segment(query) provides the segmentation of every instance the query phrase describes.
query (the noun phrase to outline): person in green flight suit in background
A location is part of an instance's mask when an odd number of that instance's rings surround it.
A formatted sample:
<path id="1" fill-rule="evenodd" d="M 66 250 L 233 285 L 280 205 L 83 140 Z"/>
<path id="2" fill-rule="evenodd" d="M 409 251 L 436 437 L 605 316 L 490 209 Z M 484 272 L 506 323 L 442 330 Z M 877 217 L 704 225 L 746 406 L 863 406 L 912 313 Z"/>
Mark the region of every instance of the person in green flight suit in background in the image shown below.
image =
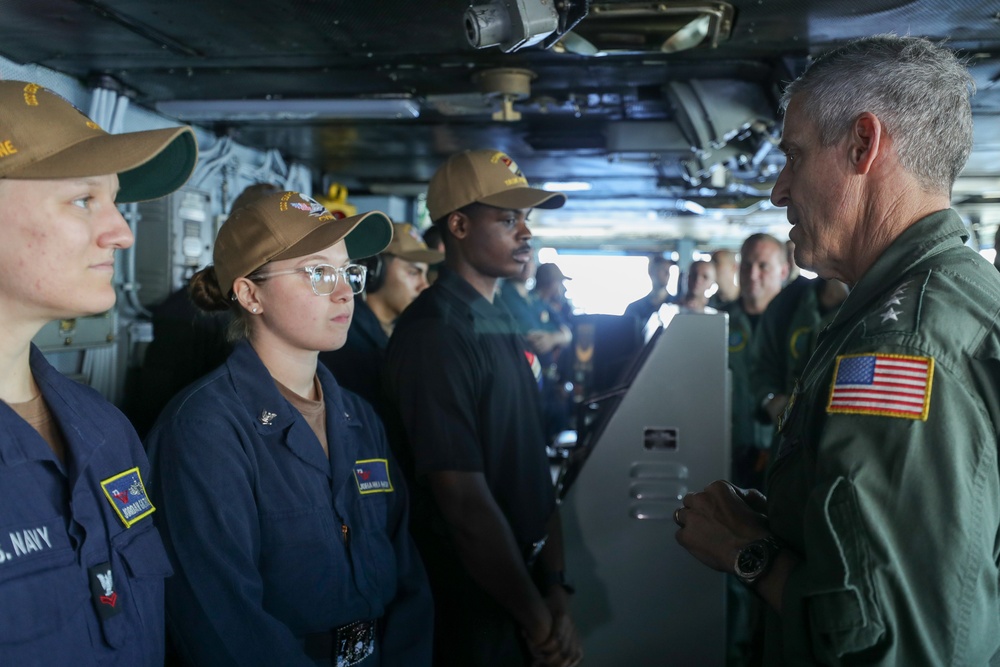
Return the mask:
<path id="1" fill-rule="evenodd" d="M 754 342 L 759 321 L 773 299 L 779 294 L 786 279 L 788 270 L 784 245 L 773 236 L 757 233 L 747 238 L 741 246 L 738 276 L 740 287 L 739 298 L 723 306 L 721 311 L 729 314 L 728 365 L 731 375 L 731 461 L 730 480 L 741 487 L 762 488 L 764 468 L 774 427 L 757 419 L 757 407 L 752 379 Z M 727 641 L 726 654 L 728 667 L 743 667 L 752 664 L 754 627 L 757 606 L 751 595 L 733 578 L 727 579 Z"/>
<path id="2" fill-rule="evenodd" d="M 818 335 L 833 319 L 849 292 L 848 286 L 839 280 L 818 278 L 810 279 L 803 278 L 786 286 L 771 303 L 761 318 L 754 344 L 752 376 L 756 402 L 760 407 L 758 418 L 768 424 L 775 423 L 786 406 L 795 384 L 817 343 Z"/>
<path id="3" fill-rule="evenodd" d="M 739 486 L 761 488 L 763 480 L 763 465 L 760 460 L 765 456 L 771 440 L 772 426 L 761 422 L 757 417 L 759 402 L 754 391 L 752 378 L 754 342 L 759 321 L 771 302 L 780 293 L 788 271 L 784 246 L 778 239 L 766 234 L 758 233 L 747 238 L 741 247 L 739 269 L 740 295 L 737 300 L 725 305 L 721 311 L 729 314 L 729 368 L 732 374 L 732 428 L 731 432 L 732 452 L 731 480 Z"/>

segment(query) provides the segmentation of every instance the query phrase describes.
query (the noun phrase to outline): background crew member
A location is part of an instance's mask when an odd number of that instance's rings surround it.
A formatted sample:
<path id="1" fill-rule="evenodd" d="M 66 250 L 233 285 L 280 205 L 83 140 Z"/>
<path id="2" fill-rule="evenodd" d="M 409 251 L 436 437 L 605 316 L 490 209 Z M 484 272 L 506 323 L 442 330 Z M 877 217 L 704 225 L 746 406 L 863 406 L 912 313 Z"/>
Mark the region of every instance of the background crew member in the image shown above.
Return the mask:
<path id="1" fill-rule="evenodd" d="M 102 314 L 114 305 L 115 250 L 131 247 L 134 238 L 115 204 L 158 198 L 184 184 L 197 161 L 196 140 L 188 127 L 109 135 L 57 94 L 30 82 L 0 80 L 0 223 L 4 237 L 0 249 L 0 593 L 0 665 L 85 665 L 151 667 L 163 664 L 163 579 L 172 571 L 150 515 L 155 511 L 143 487 L 149 472 L 146 456 L 130 423 L 95 391 L 68 379 L 50 365 L 31 341 L 48 321 Z"/>
<path id="2" fill-rule="evenodd" d="M 675 296 L 668 291 L 671 269 L 675 266 L 674 262 L 660 255 L 649 257 L 647 271 L 652 284 L 651 291 L 645 296 L 629 304 L 624 311 L 624 315 L 632 317 L 640 321 L 644 325 L 653 314 L 657 312 L 663 303 L 672 303 Z"/>
<path id="3" fill-rule="evenodd" d="M 997 547 L 1000 530 L 1000 474 L 996 461 L 1000 428 L 1000 274 L 965 242 L 969 231 L 949 205 L 951 188 L 972 147 L 971 76 L 953 53 L 922 39 L 884 35 L 854 41 L 821 57 L 786 90 L 782 147 L 788 158 L 771 194 L 774 204 L 787 207 L 798 263 L 823 277 L 843 280 L 852 290 L 821 339 L 781 420 L 779 451 L 769 473 L 768 498 L 720 482 L 687 497 L 676 515 L 679 542 L 710 567 L 737 574 L 769 604 L 765 664 L 910 665 L 986 665 L 1000 662 L 1000 595 Z"/>
<path id="4" fill-rule="evenodd" d="M 248 339 L 237 344 L 226 363 L 189 388 L 168 405 L 148 439 L 154 477 L 152 493 L 164 504 L 159 520 L 176 572 L 167 585 L 168 624 L 182 658 L 199 665 L 426 665 L 430 662 L 432 609 L 426 577 L 408 533 L 405 489 L 373 409 L 353 394 L 340 388 L 328 370 L 317 363 L 318 351 L 342 346 L 350 325 L 354 296 L 364 288 L 365 270 L 349 260 L 381 252 L 392 236 L 390 220 L 378 212 L 338 219 L 312 199 L 293 191 L 267 196 L 235 211 L 221 227 L 214 249 L 214 265 L 192 277 L 192 296 L 204 308 L 233 308 L 235 328 Z"/>
<path id="5" fill-rule="evenodd" d="M 787 403 L 795 385 L 816 345 L 818 333 L 833 319 L 850 290 L 840 280 L 819 278 L 809 279 L 800 276 L 799 280 L 791 282 L 774 298 L 760 319 L 757 333 L 754 338 L 753 367 L 751 375 L 756 402 L 764 411 L 757 416 L 767 422 L 776 424 Z"/>
<path id="6" fill-rule="evenodd" d="M 548 310 L 559 319 L 561 324 L 572 324 L 573 307 L 566 297 L 566 290 L 565 281 L 570 279 L 562 273 L 561 269 L 555 263 L 543 263 L 537 267 L 535 274 L 535 284 L 531 292 L 534 297 L 546 305 Z"/>
<path id="7" fill-rule="evenodd" d="M 731 464 L 730 479 L 742 487 L 762 488 L 774 426 L 758 419 L 759 406 L 751 376 L 754 363 L 754 340 L 758 322 L 772 300 L 778 295 L 787 276 L 785 246 L 773 236 L 757 233 L 747 238 L 741 246 L 739 268 L 739 298 L 722 306 L 721 311 L 729 314 L 728 365 L 731 372 Z M 738 667 L 754 664 L 759 648 L 754 629 L 760 627 L 758 607 L 752 596 L 734 577 L 727 578 L 727 666 Z"/>
<path id="8" fill-rule="evenodd" d="M 718 250 L 713 252 L 711 262 L 715 268 L 717 291 L 710 297 L 707 306 L 718 310 L 725 305 L 734 301 L 739 297 L 738 272 L 738 263 L 735 253 L 729 250 Z"/>
<path id="9" fill-rule="evenodd" d="M 531 345 L 533 353 L 539 353 L 538 348 L 542 348 L 547 352 L 557 344 L 570 342 L 571 334 L 567 329 L 565 342 L 557 331 L 545 331 L 545 325 L 550 319 L 546 306 L 529 292 L 534 285 L 537 262 L 533 255 L 524 265 L 520 273 L 502 280 L 497 291 L 497 303 L 502 303 L 511 314 L 521 333 Z M 531 332 L 536 332 L 537 344 L 528 339 Z"/>
<path id="10" fill-rule="evenodd" d="M 710 261 L 700 260 L 691 263 L 687 276 L 687 288 L 680 305 L 685 309 L 694 312 L 703 312 L 708 305 L 709 297 L 705 295 L 711 287 L 716 284 L 715 275 L 715 267 Z"/>
<path id="11" fill-rule="evenodd" d="M 539 317 L 543 319 L 546 331 L 558 332 L 556 336 L 546 335 L 539 336 L 537 332 L 529 332 L 526 339 L 532 350 L 544 350 L 547 343 L 556 343 L 539 357 L 542 374 L 541 383 L 543 416 L 547 444 L 553 443 L 561 432 L 571 427 L 571 416 L 573 407 L 571 394 L 566 390 L 566 384 L 572 377 L 572 355 L 564 352 L 572 341 L 574 324 L 573 306 L 566 296 L 565 281 L 570 279 L 562 273 L 561 269 L 555 263 L 541 263 L 535 273 L 535 284 L 529 295 L 541 306 Z"/>
<path id="12" fill-rule="evenodd" d="M 555 310 L 528 288 L 528 281 L 534 282 L 536 262 L 533 256 L 520 274 L 503 280 L 497 295 L 497 301 L 507 308 L 514 320 L 530 351 L 529 359 L 536 374 L 541 393 L 546 442 L 551 444 L 559 432 L 568 428 L 569 422 L 570 406 L 561 370 L 566 364 L 565 360 L 561 361 L 563 353 L 572 341 L 573 336 L 569 321 L 564 321 L 562 311 Z M 558 294 L 558 288 L 550 288 L 551 292 Z"/>
<path id="13" fill-rule="evenodd" d="M 740 286 L 740 298 L 723 307 L 722 311 L 729 314 L 729 367 L 732 373 L 732 452 L 733 466 L 731 478 L 738 486 L 761 488 L 772 432 L 772 425 L 762 423 L 758 418 L 760 403 L 754 390 L 751 376 L 753 367 L 753 340 L 759 319 L 773 299 L 778 295 L 787 276 L 784 245 L 771 235 L 757 233 L 747 238 L 741 247 L 739 268 Z"/>
<path id="14" fill-rule="evenodd" d="M 493 304 L 497 279 L 519 274 L 531 257 L 530 232 L 525 221 L 531 208 L 557 208 L 565 203 L 565 195 L 530 188 L 513 159 L 498 150 L 479 150 L 453 155 L 431 178 L 427 203 L 432 218 L 442 229 L 446 244 L 446 264 L 439 277 L 400 318 L 388 348 L 387 379 L 405 430 L 398 445 L 413 481 L 413 530 L 430 575 L 436 605 L 435 666 L 532 665 L 522 642 L 542 665 L 573 665 L 580 659 L 579 641 L 568 613 L 567 590 L 563 587 L 562 534 L 546 452 L 538 392 L 520 335 L 507 309 Z"/>
<path id="15" fill-rule="evenodd" d="M 383 253 L 362 262 L 367 268 L 366 291 L 354 297 L 354 313 L 345 344 L 340 349 L 321 352 L 319 358 L 332 372 L 341 386 L 356 393 L 370 402 L 380 415 L 384 415 L 381 373 L 387 345 L 398 317 L 428 285 L 427 278 L 428 265 L 443 261 L 444 254 L 427 248 L 416 229 L 410 223 L 393 223 L 393 240 Z"/>

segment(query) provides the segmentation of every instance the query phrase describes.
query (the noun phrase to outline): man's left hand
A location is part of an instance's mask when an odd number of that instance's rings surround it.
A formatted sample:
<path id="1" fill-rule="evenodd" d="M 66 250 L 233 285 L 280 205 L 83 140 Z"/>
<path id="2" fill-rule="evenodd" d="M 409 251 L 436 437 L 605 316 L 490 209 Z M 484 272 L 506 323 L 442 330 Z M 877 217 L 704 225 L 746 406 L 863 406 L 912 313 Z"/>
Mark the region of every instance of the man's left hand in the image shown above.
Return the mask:
<path id="1" fill-rule="evenodd" d="M 674 517 L 680 527 L 676 534 L 677 541 L 696 558 L 704 564 L 718 571 L 733 573 L 736 556 L 740 548 L 753 541 L 769 534 L 766 512 L 766 498 L 756 490 L 741 489 L 728 482 L 720 480 L 712 483 L 703 492 L 685 494 L 682 507 L 676 511 Z"/>

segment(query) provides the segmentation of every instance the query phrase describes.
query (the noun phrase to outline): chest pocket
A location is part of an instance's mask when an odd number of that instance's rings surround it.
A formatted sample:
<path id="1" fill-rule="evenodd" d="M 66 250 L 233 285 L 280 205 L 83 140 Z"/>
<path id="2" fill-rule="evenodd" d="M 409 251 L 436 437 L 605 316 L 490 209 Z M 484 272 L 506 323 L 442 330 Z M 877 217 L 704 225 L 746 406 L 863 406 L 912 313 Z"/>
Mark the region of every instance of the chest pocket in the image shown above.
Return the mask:
<path id="1" fill-rule="evenodd" d="M 163 581 L 173 572 L 160 536 L 147 518 L 142 523 L 120 533 L 113 540 L 111 567 L 114 581 L 114 590 L 122 607 L 120 613 L 100 620 L 105 641 L 112 647 L 120 647 L 131 641 L 162 641 L 164 616 L 163 605 Z"/>
<path id="2" fill-rule="evenodd" d="M 0 633 L 0 645 L 14 645 L 52 635 L 58 631 L 89 602 L 89 591 L 86 578 L 77 564 L 61 517 L 54 516 L 44 520 L 34 520 L 27 524 L 9 524 L 0 528 Z"/>

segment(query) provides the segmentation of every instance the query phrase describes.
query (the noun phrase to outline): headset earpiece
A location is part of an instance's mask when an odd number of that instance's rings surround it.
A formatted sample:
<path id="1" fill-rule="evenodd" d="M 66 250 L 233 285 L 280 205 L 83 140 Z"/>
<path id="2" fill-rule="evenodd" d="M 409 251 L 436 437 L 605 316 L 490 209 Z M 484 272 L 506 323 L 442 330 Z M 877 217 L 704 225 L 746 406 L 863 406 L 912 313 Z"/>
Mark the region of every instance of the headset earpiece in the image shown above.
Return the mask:
<path id="1" fill-rule="evenodd" d="M 367 267 L 367 274 L 365 291 L 370 294 L 376 292 L 383 286 L 385 279 L 385 262 L 381 254 L 376 256 L 364 259 L 361 263 Z"/>

